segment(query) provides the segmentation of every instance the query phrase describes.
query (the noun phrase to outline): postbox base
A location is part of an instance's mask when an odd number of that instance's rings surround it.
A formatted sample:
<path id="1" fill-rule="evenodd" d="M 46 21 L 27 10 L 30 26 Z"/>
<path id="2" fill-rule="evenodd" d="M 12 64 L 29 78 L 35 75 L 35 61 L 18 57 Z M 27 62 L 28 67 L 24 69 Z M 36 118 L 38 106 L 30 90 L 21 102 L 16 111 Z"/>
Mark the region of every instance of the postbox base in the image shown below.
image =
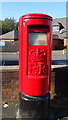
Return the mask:
<path id="1" fill-rule="evenodd" d="M 41 118 L 46 118 L 43 120 L 47 119 L 48 120 L 48 112 L 49 108 L 50 94 L 48 93 L 47 95 L 43 96 L 39 97 L 41 96 L 37 97 L 31 97 L 33 96 L 29 97 L 31 96 L 25 96 L 25 95 L 21 93 L 19 94 L 20 98 L 19 96 L 20 100 L 20 105 L 18 113 L 18 117 L 16 118 L 32 118 L 29 120 L 36 120 L 38 117 L 39 119 L 38 120 L 40 119 L 41 120 L 43 119 Z"/>

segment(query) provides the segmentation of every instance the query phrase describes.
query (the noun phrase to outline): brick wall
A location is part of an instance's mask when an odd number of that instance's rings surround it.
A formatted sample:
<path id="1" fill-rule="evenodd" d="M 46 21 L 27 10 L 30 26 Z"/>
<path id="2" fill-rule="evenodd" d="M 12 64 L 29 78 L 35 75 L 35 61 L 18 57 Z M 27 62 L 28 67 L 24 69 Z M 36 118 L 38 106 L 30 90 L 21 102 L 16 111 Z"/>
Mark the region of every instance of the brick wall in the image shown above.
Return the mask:
<path id="1" fill-rule="evenodd" d="M 8 68 L 10 69 L 3 69 L 2 72 L 2 96 L 3 102 L 13 102 L 18 100 L 18 69 L 12 69 Z M 51 99 L 54 94 L 54 86 L 53 88 L 54 84 L 53 82 L 51 85 Z M 54 74 L 52 71 L 52 79 L 54 82 Z"/>
<path id="2" fill-rule="evenodd" d="M 12 102 L 17 101 L 18 97 L 18 69 L 12 69 L 8 68 L 10 69 L 3 69 L 2 72 L 2 101 L 5 102 Z"/>
<path id="3" fill-rule="evenodd" d="M 57 39 L 53 39 L 55 40 L 52 40 L 52 49 L 63 49 L 64 48 L 64 44 L 62 44 L 62 40 Z"/>
<path id="4" fill-rule="evenodd" d="M 2 101 L 5 102 L 13 102 L 18 101 L 18 66 L 17 68 L 13 68 L 13 65 L 11 69 L 11 67 L 8 68 L 8 67 L 4 69 L 3 67 L 2 71 L 0 69 L 0 75 L 2 73 Z M 67 96 L 68 91 L 68 87 L 66 86 L 68 86 L 68 82 L 66 78 L 67 78 L 66 75 L 66 73 L 68 77 L 68 72 L 67 69 L 61 69 L 63 70 L 60 69 L 58 70 L 50 72 L 52 73 L 51 76 L 52 74 L 51 87 L 51 92 L 50 90 L 51 96 L 51 100 L 53 98 L 55 94 L 59 93 L 59 94 Z"/>

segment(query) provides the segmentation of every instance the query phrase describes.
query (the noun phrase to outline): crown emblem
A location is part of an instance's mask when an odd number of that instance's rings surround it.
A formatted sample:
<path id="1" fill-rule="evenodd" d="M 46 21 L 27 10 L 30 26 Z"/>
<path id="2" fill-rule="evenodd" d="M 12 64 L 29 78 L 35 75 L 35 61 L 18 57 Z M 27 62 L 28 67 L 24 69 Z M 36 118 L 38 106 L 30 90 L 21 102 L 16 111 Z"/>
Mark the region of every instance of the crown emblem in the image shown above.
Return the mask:
<path id="1" fill-rule="evenodd" d="M 31 60 L 34 61 L 40 62 L 45 61 L 45 57 L 46 53 L 44 50 L 40 50 L 40 48 L 39 48 L 34 51 L 32 50 L 31 52 L 30 50 Z"/>

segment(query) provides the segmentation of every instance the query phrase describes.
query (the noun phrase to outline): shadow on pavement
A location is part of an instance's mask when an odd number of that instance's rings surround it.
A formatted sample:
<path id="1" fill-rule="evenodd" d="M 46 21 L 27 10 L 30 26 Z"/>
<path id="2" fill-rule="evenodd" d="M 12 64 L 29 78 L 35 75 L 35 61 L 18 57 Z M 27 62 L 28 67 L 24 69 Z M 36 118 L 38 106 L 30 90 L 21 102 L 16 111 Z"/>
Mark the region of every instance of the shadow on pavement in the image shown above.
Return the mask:
<path id="1" fill-rule="evenodd" d="M 67 120 L 68 120 L 68 109 L 62 108 L 57 108 L 51 107 L 49 111 L 49 120 L 53 119 L 54 120 L 60 119 L 66 117 L 67 117 Z"/>

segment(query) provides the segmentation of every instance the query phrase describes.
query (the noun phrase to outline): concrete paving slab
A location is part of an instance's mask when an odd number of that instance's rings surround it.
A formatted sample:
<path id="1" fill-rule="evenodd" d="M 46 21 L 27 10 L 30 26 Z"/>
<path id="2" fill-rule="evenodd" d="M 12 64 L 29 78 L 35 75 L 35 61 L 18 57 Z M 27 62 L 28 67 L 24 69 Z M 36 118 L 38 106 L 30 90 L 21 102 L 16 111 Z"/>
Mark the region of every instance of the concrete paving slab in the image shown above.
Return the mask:
<path id="1" fill-rule="evenodd" d="M 58 108 L 50 107 L 49 113 L 48 117 L 49 115 L 49 120 L 68 120 L 68 109 L 60 108 Z M 2 118 L 6 118 L 4 119 L 9 118 L 8 120 L 10 120 L 10 118 L 16 118 L 19 108 L 19 103 L 14 103 L 16 104 L 9 104 L 7 108 L 5 108 L 2 106 L 3 107 L 2 110 Z"/>

